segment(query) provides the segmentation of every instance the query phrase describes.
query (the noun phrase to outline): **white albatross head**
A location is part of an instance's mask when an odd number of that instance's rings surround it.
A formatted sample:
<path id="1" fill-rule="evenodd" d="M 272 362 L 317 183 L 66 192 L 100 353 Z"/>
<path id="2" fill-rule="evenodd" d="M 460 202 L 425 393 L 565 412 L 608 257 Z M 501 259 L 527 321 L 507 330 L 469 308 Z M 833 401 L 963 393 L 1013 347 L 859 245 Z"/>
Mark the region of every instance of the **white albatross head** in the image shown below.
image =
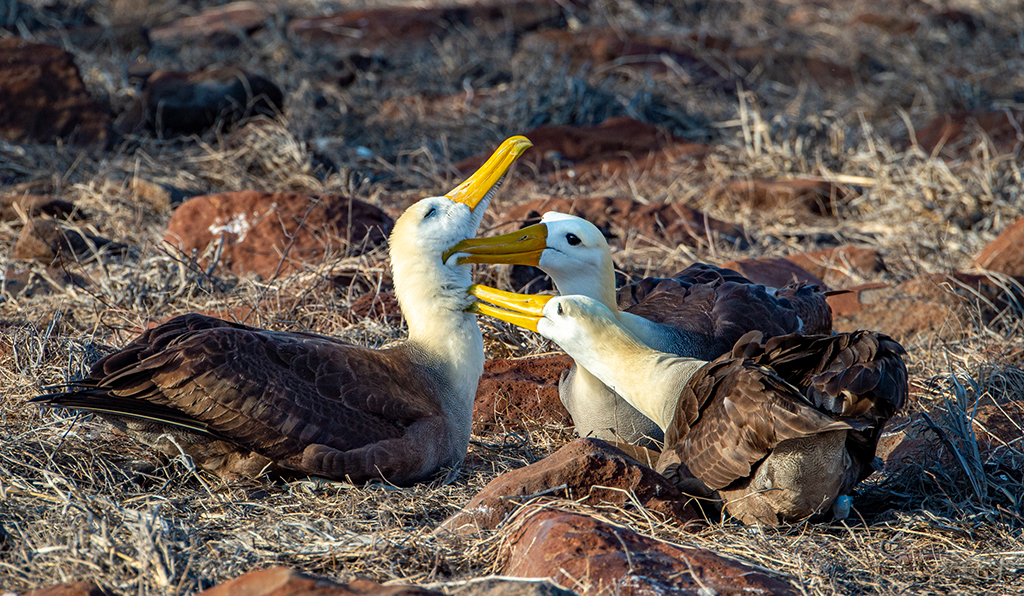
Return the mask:
<path id="1" fill-rule="evenodd" d="M 460 243 L 451 250 L 465 254 L 459 258 L 459 263 L 496 263 L 530 265 L 539 267 L 551 277 L 560 294 L 565 295 L 577 294 L 597 300 L 616 313 L 614 265 L 607 241 L 598 228 L 585 219 L 557 212 L 547 212 L 542 218 L 541 222 L 504 235 L 486 238 L 471 238 Z"/>

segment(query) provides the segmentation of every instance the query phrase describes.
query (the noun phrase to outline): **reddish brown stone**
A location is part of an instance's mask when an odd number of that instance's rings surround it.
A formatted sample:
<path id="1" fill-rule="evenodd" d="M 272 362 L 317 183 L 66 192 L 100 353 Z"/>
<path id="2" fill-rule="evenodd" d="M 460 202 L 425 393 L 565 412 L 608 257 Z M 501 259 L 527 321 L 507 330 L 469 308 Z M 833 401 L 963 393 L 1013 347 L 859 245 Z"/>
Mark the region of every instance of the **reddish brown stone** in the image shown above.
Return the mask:
<path id="1" fill-rule="evenodd" d="M 687 160 L 700 164 L 711 151 L 711 146 L 692 142 L 666 133 L 651 125 L 626 117 L 614 117 L 596 126 L 544 126 L 522 133 L 533 142 L 533 147 L 519 161 L 530 165 L 540 174 L 551 174 L 553 179 L 566 178 L 581 182 L 603 179 L 624 172 L 645 170 L 668 163 Z M 490 155 L 482 153 L 454 164 L 456 169 L 465 173 L 475 171 Z M 528 166 L 519 169 L 526 172 Z"/>
<path id="2" fill-rule="evenodd" d="M 61 226 L 56 220 L 37 218 L 25 223 L 11 254 L 12 258 L 35 260 L 52 264 L 60 260 L 68 262 L 88 261 L 95 257 L 98 250 L 106 248 L 107 251 L 123 252 L 126 246 L 87 232 Z"/>
<path id="3" fill-rule="evenodd" d="M 886 425 L 876 447 L 876 456 L 882 460 L 884 473 L 890 476 L 924 463 L 949 464 L 953 463 L 940 438 L 931 428 L 919 412 L 908 417 L 902 416 L 893 418 Z"/>
<path id="4" fill-rule="evenodd" d="M 871 12 L 865 12 L 857 15 L 851 20 L 851 24 L 861 24 L 873 27 L 881 30 L 893 35 L 909 35 L 915 33 L 920 26 L 920 22 L 916 21 L 897 15 L 888 15 Z"/>
<path id="5" fill-rule="evenodd" d="M 776 288 L 782 288 L 790 284 L 799 283 L 827 288 L 825 282 L 793 262 L 784 258 L 772 258 L 767 257 L 755 259 L 742 259 L 738 261 L 729 261 L 721 264 L 722 268 L 730 269 L 738 272 L 754 283 Z"/>
<path id="6" fill-rule="evenodd" d="M 744 231 L 740 226 L 720 221 L 684 205 L 657 203 L 643 204 L 627 199 L 617 199 L 602 197 L 571 199 L 554 197 L 530 201 L 513 207 L 498 219 L 508 225 L 499 226 L 500 231 L 511 231 L 517 227 L 537 222 L 543 214 L 552 211 L 571 214 L 584 218 L 599 228 L 611 244 L 622 246 L 629 237 L 643 243 L 672 246 L 681 245 L 697 246 L 706 244 L 709 236 L 743 247 L 747 246 Z"/>
<path id="7" fill-rule="evenodd" d="M 784 51 L 780 51 L 768 46 L 751 46 L 753 47 L 738 48 L 728 54 L 733 60 L 749 72 L 756 69 L 760 71 L 760 77 L 788 85 L 797 85 L 810 80 L 824 88 L 849 86 L 856 82 L 856 76 L 852 68 L 819 57 Z"/>
<path id="8" fill-rule="evenodd" d="M 537 60 L 541 56 L 558 56 L 568 60 L 569 68 L 575 71 L 587 64 L 593 67 L 600 67 L 616 61 L 623 62 L 630 70 L 643 69 L 659 72 L 671 71 L 680 76 L 690 85 L 703 84 L 714 85 L 718 90 L 727 92 L 735 90 L 735 82 L 720 75 L 717 70 L 691 53 L 678 39 L 627 35 L 620 30 L 604 29 L 571 30 L 549 29 L 525 35 L 518 47 L 516 60 L 520 62 Z"/>
<path id="9" fill-rule="evenodd" d="M 479 435 L 492 430 L 497 426 L 515 427 L 549 424 L 572 426 L 572 420 L 559 399 L 558 385 L 561 374 L 572 366 L 573 361 L 567 355 L 555 355 L 521 359 L 500 359 L 488 360 L 485 364 L 484 372 L 479 382 L 473 411 L 473 431 Z"/>
<path id="10" fill-rule="evenodd" d="M 409 49 L 410 45 L 428 43 L 431 37 L 440 37 L 459 25 L 486 30 L 514 31 L 528 31 L 543 25 L 556 23 L 564 18 L 561 8 L 557 2 L 523 0 L 514 2 L 433 8 L 400 7 L 345 11 L 326 16 L 293 20 L 288 26 L 288 36 L 309 44 L 331 44 L 337 48 L 369 52 L 397 48 Z"/>
<path id="11" fill-rule="evenodd" d="M 147 128 L 163 133 L 184 134 L 200 134 L 219 122 L 225 125 L 259 114 L 273 116 L 281 112 L 284 104 L 282 91 L 270 80 L 232 68 L 225 68 L 191 73 L 162 71 L 158 70 L 149 76 L 142 91 L 133 103 L 117 118 L 116 127 L 123 132 L 139 132 Z"/>
<path id="12" fill-rule="evenodd" d="M 877 283 L 850 288 L 844 293 L 827 297 L 833 312 L 833 329 L 838 332 L 850 332 L 861 329 L 869 329 L 884 333 L 905 344 L 916 340 L 949 339 L 963 336 L 968 329 L 969 321 L 962 313 L 954 296 L 944 293 L 936 293 L 933 288 L 921 295 L 910 294 L 903 285 L 895 287 Z"/>
<path id="13" fill-rule="evenodd" d="M 609 503 L 623 507 L 631 502 L 630 494 L 645 508 L 684 523 L 697 520 L 699 516 L 679 490 L 666 479 L 619 449 L 599 439 L 581 438 L 568 444 L 541 461 L 501 475 L 494 479 L 464 507 L 462 511 L 444 522 L 442 530 L 465 534 L 473 534 L 496 528 L 524 502 L 541 495 L 559 498 L 584 499 L 590 504 Z"/>
<path id="14" fill-rule="evenodd" d="M 1018 154 L 1024 142 L 1024 138 L 1019 131 L 1024 127 L 1024 111 L 1013 112 L 995 111 L 961 111 L 938 116 L 923 127 L 916 130 L 915 134 L 917 142 L 921 149 L 929 153 L 939 152 L 940 156 L 947 159 L 955 159 L 964 157 L 963 152 L 980 140 L 979 133 L 988 137 L 999 154 Z"/>
<path id="15" fill-rule="evenodd" d="M 219 266 L 239 274 L 253 272 L 265 279 L 295 271 L 310 263 L 320 263 L 329 249 L 357 254 L 381 244 L 393 225 L 392 220 L 378 208 L 360 201 L 325 195 L 318 198 L 289 193 L 264 193 L 253 191 L 242 191 L 196 197 L 182 203 L 174 213 L 164 240 L 190 255 L 194 250 L 201 258 L 201 266 L 206 267 L 213 252 L 206 256 L 202 253 L 223 240 Z"/>
<path id="16" fill-rule="evenodd" d="M 727 183 L 718 193 L 723 199 L 758 210 L 785 209 L 801 211 L 824 216 L 835 215 L 835 207 L 846 200 L 847 194 L 842 188 L 827 181 L 800 178 L 779 180 L 761 179 L 738 180 Z"/>
<path id="17" fill-rule="evenodd" d="M 762 571 L 704 549 L 675 546 L 587 516 L 568 512 L 530 508 L 513 519 L 508 525 L 499 555 L 501 574 L 520 577 L 545 577 L 582 595 L 613 594 L 632 596 L 655 594 L 746 596 L 752 594 L 793 595 L 797 592 L 787 583 Z"/>
<path id="18" fill-rule="evenodd" d="M 238 44 L 241 39 L 261 27 L 271 16 L 270 12 L 260 4 L 247 1 L 239 1 L 222 6 L 205 10 L 195 16 L 183 18 L 169 25 L 154 29 L 150 33 L 150 39 L 155 44 L 170 46 L 191 45 L 199 43 L 219 47 L 230 47 Z"/>
<path id="19" fill-rule="evenodd" d="M 14 37 L 0 40 L 0 137 L 13 142 L 51 143 L 59 139 L 74 144 L 87 145 L 105 141 L 107 137 L 108 117 L 90 97 L 71 55 L 56 47 L 33 43 Z"/>
<path id="20" fill-rule="evenodd" d="M 440 593 L 413 586 L 392 585 L 385 586 L 373 581 L 362 579 L 346 584 L 337 583 L 328 579 L 318 578 L 281 566 L 247 573 L 239 577 L 201 592 L 196 596 L 444 596 Z"/>
<path id="21" fill-rule="evenodd" d="M 1024 399 L 1000 403 L 991 402 L 980 404 L 977 409 L 973 421 L 976 436 L 988 450 L 1004 448 L 1016 450 L 1018 454 L 1024 453 Z"/>
<path id="22" fill-rule="evenodd" d="M 40 215 L 47 215 L 54 218 L 65 219 L 74 214 L 80 217 L 81 213 L 76 211 L 73 203 L 47 196 L 31 194 L 2 194 L 0 198 L 0 220 L 7 222 L 16 222 L 21 220 L 20 212 L 31 218 Z"/>
<path id="23" fill-rule="evenodd" d="M 875 249 L 847 245 L 817 251 L 789 255 L 784 258 L 794 263 L 821 280 L 830 287 L 840 288 L 852 285 L 858 277 L 873 277 L 887 270 L 880 254 Z"/>
<path id="24" fill-rule="evenodd" d="M 974 258 L 974 264 L 980 268 L 1019 277 L 1024 276 L 1024 216 L 1006 228 Z"/>
<path id="25" fill-rule="evenodd" d="M 82 581 L 78 582 L 60 584 L 43 588 L 25 593 L 23 596 L 114 596 L 115 593 L 99 587 L 94 583 L 90 581 Z"/>

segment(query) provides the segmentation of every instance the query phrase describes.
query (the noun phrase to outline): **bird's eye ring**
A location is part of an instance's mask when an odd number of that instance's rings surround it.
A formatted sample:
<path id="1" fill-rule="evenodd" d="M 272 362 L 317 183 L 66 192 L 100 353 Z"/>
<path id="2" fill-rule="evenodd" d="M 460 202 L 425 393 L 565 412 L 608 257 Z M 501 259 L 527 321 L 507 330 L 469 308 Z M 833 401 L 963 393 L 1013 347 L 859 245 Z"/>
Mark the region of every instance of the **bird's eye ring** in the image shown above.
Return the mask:
<path id="1" fill-rule="evenodd" d="M 579 245 L 581 242 L 580 238 L 574 234 L 570 233 L 566 235 L 566 239 L 570 246 L 574 246 Z"/>

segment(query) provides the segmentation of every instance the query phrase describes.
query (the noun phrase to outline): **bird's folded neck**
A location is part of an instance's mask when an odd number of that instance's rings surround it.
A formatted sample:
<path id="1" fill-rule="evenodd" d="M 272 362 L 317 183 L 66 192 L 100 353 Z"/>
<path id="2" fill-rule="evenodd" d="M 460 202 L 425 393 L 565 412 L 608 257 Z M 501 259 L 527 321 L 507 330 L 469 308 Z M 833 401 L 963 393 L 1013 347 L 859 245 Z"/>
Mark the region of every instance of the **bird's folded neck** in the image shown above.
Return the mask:
<path id="1" fill-rule="evenodd" d="M 615 332 L 603 333 L 592 342 L 579 346 L 570 353 L 579 365 L 597 378 L 664 430 L 672 423 L 680 395 L 687 382 L 707 362 L 656 351 L 645 346 L 623 329 L 617 328 Z"/>

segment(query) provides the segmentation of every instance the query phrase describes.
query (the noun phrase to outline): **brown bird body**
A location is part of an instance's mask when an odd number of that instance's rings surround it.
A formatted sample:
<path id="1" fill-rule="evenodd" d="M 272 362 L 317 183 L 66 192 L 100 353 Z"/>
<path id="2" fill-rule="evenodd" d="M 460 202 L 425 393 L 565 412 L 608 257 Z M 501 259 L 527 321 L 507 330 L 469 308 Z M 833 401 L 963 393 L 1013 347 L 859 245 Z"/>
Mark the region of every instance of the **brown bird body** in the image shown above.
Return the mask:
<path id="1" fill-rule="evenodd" d="M 732 352 L 704 366 L 689 380 L 678 401 L 675 417 L 667 429 L 665 447 L 656 469 L 681 486 L 705 497 L 717 493 L 728 513 L 744 522 L 769 525 L 802 519 L 826 510 L 874 470 L 875 449 L 883 426 L 905 402 L 908 386 L 903 347 L 885 335 L 865 331 L 827 336 L 781 336 L 765 340 L 757 333 L 748 334 L 736 343 Z M 848 506 L 841 499 L 839 508 Z"/>
<path id="2" fill-rule="evenodd" d="M 473 176 L 443 197 L 430 197 L 413 204 L 397 221 L 389 242 L 395 292 L 409 325 L 409 337 L 402 345 L 374 351 L 316 334 L 269 331 L 195 314 L 178 317 L 142 334 L 125 348 L 98 361 L 87 378 L 72 384 L 67 392 L 40 396 L 34 400 L 46 406 L 98 412 L 122 429 L 171 456 L 186 454 L 199 466 L 229 478 L 237 475 L 252 476 L 272 467 L 361 483 L 378 478 L 401 486 L 428 479 L 440 469 L 457 466 L 465 456 L 469 442 L 473 401 L 484 361 L 482 337 L 474 315 L 465 311 L 471 301 L 465 292 L 471 281 L 471 269 L 448 260 L 445 250 L 475 233 L 487 204 L 514 160 L 531 144 L 521 136 L 507 140 Z"/>
<path id="3" fill-rule="evenodd" d="M 721 500 L 726 512 L 744 522 L 769 525 L 800 520 L 832 509 L 838 518 L 848 514 L 852 486 L 871 473 L 877 439 L 885 422 L 905 403 L 908 387 L 903 347 L 886 336 L 867 331 L 827 336 L 785 335 L 764 340 L 761 332 L 751 332 L 735 343 L 732 352 L 710 362 L 663 353 L 648 348 L 601 303 L 585 296 L 540 297 L 505 293 L 475 285 L 470 292 L 479 299 L 501 308 L 478 303 L 475 310 L 535 330 L 558 344 L 581 365 L 665 431 L 665 447 L 656 468 L 692 494 Z"/>

